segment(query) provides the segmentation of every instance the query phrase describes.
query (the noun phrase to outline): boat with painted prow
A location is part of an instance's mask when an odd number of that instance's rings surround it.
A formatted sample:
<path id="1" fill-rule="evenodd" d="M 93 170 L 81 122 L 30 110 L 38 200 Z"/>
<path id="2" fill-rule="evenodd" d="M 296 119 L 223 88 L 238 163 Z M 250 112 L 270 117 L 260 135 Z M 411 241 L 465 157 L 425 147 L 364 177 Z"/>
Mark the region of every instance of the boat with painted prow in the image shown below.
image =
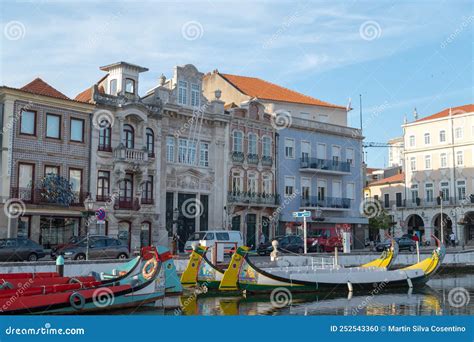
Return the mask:
<path id="1" fill-rule="evenodd" d="M 295 292 L 340 291 L 349 291 L 369 289 L 379 285 L 385 287 L 411 287 L 422 285 L 434 274 L 441 264 L 445 254 L 445 248 L 437 238 L 438 247 L 432 252 L 431 257 L 411 266 L 396 270 L 388 270 L 384 268 L 370 266 L 346 268 L 335 268 L 331 267 L 315 270 L 308 267 L 292 268 L 278 267 L 266 269 L 260 269 L 252 263 L 248 256 L 248 249 L 239 248 L 234 255 L 230 265 L 225 274 L 220 286 L 220 290 L 242 290 L 248 292 L 268 292 L 278 288 L 285 288 Z"/>

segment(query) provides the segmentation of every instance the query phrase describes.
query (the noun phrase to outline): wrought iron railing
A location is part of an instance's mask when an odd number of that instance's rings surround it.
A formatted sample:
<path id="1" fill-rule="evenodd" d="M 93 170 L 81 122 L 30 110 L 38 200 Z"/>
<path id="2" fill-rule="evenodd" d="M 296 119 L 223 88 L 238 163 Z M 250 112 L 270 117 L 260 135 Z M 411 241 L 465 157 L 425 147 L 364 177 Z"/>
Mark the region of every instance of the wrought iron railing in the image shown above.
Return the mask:
<path id="1" fill-rule="evenodd" d="M 243 152 L 233 151 L 232 154 L 232 160 L 235 162 L 243 162 L 245 157 Z"/>
<path id="2" fill-rule="evenodd" d="M 305 169 L 315 169 L 325 171 L 350 172 L 350 163 L 348 162 L 337 161 L 329 159 L 307 158 L 300 158 L 300 168 Z"/>
<path id="3" fill-rule="evenodd" d="M 328 197 L 320 198 L 317 196 L 309 196 L 311 197 L 301 199 L 301 207 L 310 207 L 319 208 L 317 207 L 326 208 L 332 208 L 349 209 L 351 206 L 351 199 L 347 198 L 337 197 Z"/>
<path id="4" fill-rule="evenodd" d="M 252 192 L 238 192 L 234 191 L 228 193 L 228 201 L 232 203 L 239 203 L 258 204 L 279 205 L 280 201 L 279 195 L 275 194 L 258 193 Z"/>

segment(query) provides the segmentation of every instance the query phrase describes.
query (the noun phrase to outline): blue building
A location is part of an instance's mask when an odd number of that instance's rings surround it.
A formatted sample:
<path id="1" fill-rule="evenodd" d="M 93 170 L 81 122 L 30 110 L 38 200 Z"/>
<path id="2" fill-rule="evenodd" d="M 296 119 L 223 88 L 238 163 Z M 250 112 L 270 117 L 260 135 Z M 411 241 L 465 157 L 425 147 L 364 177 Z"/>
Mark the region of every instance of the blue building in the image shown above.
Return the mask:
<path id="1" fill-rule="evenodd" d="M 367 234 L 367 219 L 360 214 L 360 204 L 362 200 L 363 187 L 362 148 L 362 137 L 360 129 L 291 116 L 291 123 L 279 130 L 277 145 L 278 192 L 281 196 L 281 207 L 279 221 L 279 234 L 297 233 L 302 224 L 300 219 L 294 219 L 292 215 L 293 211 L 307 210 L 311 211 L 311 217 L 308 221 L 308 233 L 318 235 L 333 228 L 338 232 L 341 228 L 350 229 L 354 248 L 362 248 Z M 288 115 L 288 113 L 278 113 L 277 115 Z"/>

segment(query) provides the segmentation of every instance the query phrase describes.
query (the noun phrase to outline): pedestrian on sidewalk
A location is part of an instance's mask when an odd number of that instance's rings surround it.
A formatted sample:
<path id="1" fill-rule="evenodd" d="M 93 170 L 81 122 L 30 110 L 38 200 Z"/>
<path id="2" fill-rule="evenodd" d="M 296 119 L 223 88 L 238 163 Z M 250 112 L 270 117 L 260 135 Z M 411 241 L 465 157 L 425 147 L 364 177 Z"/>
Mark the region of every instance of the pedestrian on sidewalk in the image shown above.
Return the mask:
<path id="1" fill-rule="evenodd" d="M 451 232 L 450 237 L 449 235 L 450 241 L 452 246 L 455 247 L 456 245 L 456 241 L 455 243 L 456 238 L 454 232 Z"/>

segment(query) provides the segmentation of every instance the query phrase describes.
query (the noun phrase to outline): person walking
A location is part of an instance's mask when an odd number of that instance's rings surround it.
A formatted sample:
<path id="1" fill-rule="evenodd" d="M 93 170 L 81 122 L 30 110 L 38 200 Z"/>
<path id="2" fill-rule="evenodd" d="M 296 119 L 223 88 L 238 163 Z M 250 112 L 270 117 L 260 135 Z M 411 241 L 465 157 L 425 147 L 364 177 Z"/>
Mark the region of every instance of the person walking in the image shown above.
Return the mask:
<path id="1" fill-rule="evenodd" d="M 452 247 L 455 247 L 456 245 L 456 240 L 455 242 L 456 238 L 454 232 L 451 232 L 451 234 L 449 236 Z"/>

